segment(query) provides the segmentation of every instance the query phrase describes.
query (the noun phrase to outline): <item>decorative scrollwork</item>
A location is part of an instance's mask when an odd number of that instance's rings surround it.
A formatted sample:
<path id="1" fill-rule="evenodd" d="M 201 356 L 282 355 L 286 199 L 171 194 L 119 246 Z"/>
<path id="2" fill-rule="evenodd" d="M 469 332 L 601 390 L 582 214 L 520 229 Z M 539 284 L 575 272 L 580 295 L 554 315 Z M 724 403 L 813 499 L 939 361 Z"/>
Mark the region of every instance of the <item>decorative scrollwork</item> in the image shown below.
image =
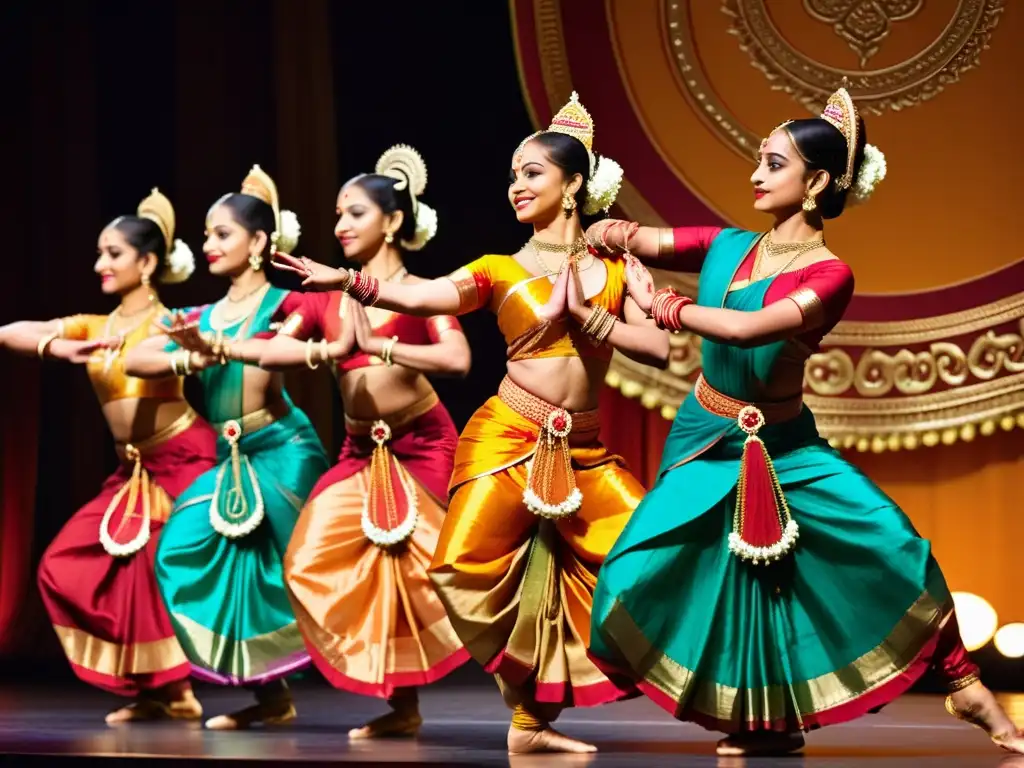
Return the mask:
<path id="1" fill-rule="evenodd" d="M 924 5 L 924 0 L 804 0 L 804 7 L 813 17 L 833 25 L 833 30 L 859 55 L 861 67 L 865 67 L 868 61 L 879 49 L 881 43 L 889 34 L 893 22 L 908 20 L 917 14 Z"/>

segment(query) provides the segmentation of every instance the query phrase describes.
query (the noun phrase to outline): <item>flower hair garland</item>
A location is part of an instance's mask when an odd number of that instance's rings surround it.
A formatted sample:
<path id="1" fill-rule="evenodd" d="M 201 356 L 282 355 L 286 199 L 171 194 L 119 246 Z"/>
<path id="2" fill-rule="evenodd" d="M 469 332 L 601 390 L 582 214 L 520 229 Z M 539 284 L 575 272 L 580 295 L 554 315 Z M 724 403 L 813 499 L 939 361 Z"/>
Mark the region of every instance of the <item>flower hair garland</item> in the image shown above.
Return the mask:
<path id="1" fill-rule="evenodd" d="M 595 156 L 596 167 L 588 183 L 587 195 L 583 208 L 583 212 L 588 215 L 594 215 L 603 212 L 607 212 L 614 202 L 621 188 L 624 174 L 622 167 L 615 161 L 605 156 Z"/>
<path id="2" fill-rule="evenodd" d="M 181 283 L 188 279 L 195 270 L 195 259 L 192 251 L 187 244 L 180 239 L 175 239 L 172 248 L 166 257 L 164 271 L 161 278 L 162 282 L 166 284 Z"/>
<path id="3" fill-rule="evenodd" d="M 296 214 L 289 210 L 280 210 L 280 229 L 275 234 L 273 245 L 276 250 L 287 253 L 291 253 L 298 243 L 301 233 L 301 227 Z"/>
<path id="4" fill-rule="evenodd" d="M 864 150 L 864 156 L 860 168 L 850 192 L 854 203 L 864 203 L 870 198 L 878 184 L 887 176 L 887 163 L 884 154 L 875 146 L 871 144 L 866 144 Z"/>
<path id="5" fill-rule="evenodd" d="M 436 235 L 438 224 L 438 217 L 436 211 L 421 201 L 418 201 L 417 209 L 415 215 L 415 234 L 410 240 L 403 240 L 399 243 L 406 251 L 419 251 Z"/>

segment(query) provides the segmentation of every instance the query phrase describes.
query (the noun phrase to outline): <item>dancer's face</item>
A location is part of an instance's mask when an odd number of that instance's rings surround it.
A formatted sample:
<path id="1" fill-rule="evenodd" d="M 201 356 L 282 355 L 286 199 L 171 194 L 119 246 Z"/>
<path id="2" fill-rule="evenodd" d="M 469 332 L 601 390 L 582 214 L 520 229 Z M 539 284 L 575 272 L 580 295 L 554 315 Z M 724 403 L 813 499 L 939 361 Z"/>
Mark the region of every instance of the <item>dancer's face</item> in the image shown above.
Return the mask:
<path id="1" fill-rule="evenodd" d="M 388 215 L 374 201 L 359 184 L 354 182 L 348 184 L 340 190 L 336 204 L 336 213 L 339 217 L 334 232 L 342 247 L 346 258 L 360 264 L 364 264 L 380 251 L 385 241 L 386 234 L 390 232 L 396 237 L 404 215 L 400 212 Z"/>
<path id="2" fill-rule="evenodd" d="M 144 273 L 151 275 L 157 262 L 154 254 L 147 254 L 141 257 L 139 251 L 130 244 L 122 233 L 114 227 L 107 227 L 100 234 L 97 247 L 98 257 L 94 265 L 94 271 L 100 278 L 102 292 L 110 295 L 117 294 L 122 295 L 140 287 Z"/>
<path id="3" fill-rule="evenodd" d="M 261 231 L 252 234 L 236 221 L 231 210 L 223 205 L 217 205 L 211 211 L 207 219 L 206 236 L 203 249 L 212 275 L 237 275 L 249 268 L 250 255 L 263 253 L 267 238 L 267 234 Z"/>
<path id="4" fill-rule="evenodd" d="M 751 178 L 754 188 L 754 206 L 756 210 L 770 213 L 774 213 L 798 209 L 801 205 L 805 194 L 810 187 L 810 182 L 807 178 L 808 170 L 785 130 L 776 130 L 761 146 L 758 166 Z"/>
<path id="5" fill-rule="evenodd" d="M 582 183 L 582 178 L 579 174 L 567 179 L 565 173 L 547 157 L 544 147 L 536 141 L 529 141 L 513 159 L 508 192 L 508 198 L 520 223 L 545 224 L 563 213 L 563 195 L 567 192 L 574 195 Z"/>

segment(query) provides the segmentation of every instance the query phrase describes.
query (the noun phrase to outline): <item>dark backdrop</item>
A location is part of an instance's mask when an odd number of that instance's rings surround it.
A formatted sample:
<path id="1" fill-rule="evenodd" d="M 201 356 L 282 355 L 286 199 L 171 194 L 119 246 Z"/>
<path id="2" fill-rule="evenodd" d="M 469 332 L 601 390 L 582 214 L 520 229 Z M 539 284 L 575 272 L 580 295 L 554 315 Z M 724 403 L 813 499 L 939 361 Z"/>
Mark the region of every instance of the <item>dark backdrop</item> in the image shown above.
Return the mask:
<path id="1" fill-rule="evenodd" d="M 156 185 L 175 203 L 179 236 L 200 256 L 205 210 L 220 194 L 236 190 L 252 163 L 260 163 L 278 183 L 283 206 L 296 211 L 304 228 L 299 252 L 337 264 L 341 251 L 332 236 L 336 190 L 342 181 L 371 169 L 379 154 L 394 143 L 409 143 L 423 154 L 430 172 L 424 199 L 440 213 L 439 236 L 407 264 L 414 273 L 439 276 L 485 252 L 512 252 L 529 234 L 515 220 L 505 197 L 510 156 L 517 143 L 532 130 L 519 90 L 507 5 L 499 0 L 352 2 L 321 0 L 122 0 L 8 3 L 3 8 L 2 70 L 8 100 L 0 134 L 7 180 L 4 199 L 5 274 L 0 286 L 0 323 L 114 309 L 92 272 L 96 238 L 105 223 L 133 208 Z M 3 434 L 0 448 L 0 657 L 53 659 L 60 654 L 34 591 L 34 568 L 43 549 L 75 509 L 91 497 L 115 461 L 111 443 L 83 369 L 1 356 L 0 386 Z M 474 352 L 473 371 L 466 380 L 434 382 L 459 426 L 496 386 L 504 370 L 504 346 L 490 316 L 478 314 L 463 321 Z M 288 388 L 317 425 L 329 450 L 338 448 L 339 411 L 329 374 L 291 376 Z M 202 260 L 189 283 L 160 290 L 169 306 L 206 302 L 221 297 L 227 285 L 207 274 Z M 45 665 L 62 675 L 64 664 Z"/>

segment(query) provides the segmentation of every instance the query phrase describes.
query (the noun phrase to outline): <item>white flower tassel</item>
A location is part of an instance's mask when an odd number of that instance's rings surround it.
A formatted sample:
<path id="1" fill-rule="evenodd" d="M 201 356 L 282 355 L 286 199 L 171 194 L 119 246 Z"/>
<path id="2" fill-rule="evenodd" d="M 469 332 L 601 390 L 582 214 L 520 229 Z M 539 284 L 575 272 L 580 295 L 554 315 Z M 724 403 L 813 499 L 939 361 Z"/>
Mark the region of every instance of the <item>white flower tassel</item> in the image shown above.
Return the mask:
<path id="1" fill-rule="evenodd" d="M 401 241 L 402 247 L 409 251 L 419 251 L 436 235 L 438 227 L 438 217 L 436 211 L 422 202 L 417 202 L 417 210 L 415 220 L 416 227 L 413 239 Z"/>
<path id="2" fill-rule="evenodd" d="M 624 175 L 622 167 L 615 161 L 607 157 L 602 156 L 597 159 L 597 166 L 588 184 L 586 201 L 583 206 L 583 213 L 589 215 L 595 215 L 601 212 L 607 212 L 614 203 L 622 185 Z"/>
<path id="3" fill-rule="evenodd" d="M 192 251 L 187 244 L 180 239 L 176 239 L 170 252 L 165 259 L 165 268 L 161 280 L 164 284 L 174 284 L 186 281 L 195 270 L 195 259 Z"/>
<path id="4" fill-rule="evenodd" d="M 277 251 L 291 254 L 299 242 L 301 232 L 301 227 L 298 219 L 295 213 L 289 210 L 282 210 L 280 213 L 280 229 L 276 234 L 277 236 L 274 244 Z"/>
<path id="5" fill-rule="evenodd" d="M 887 165 L 885 156 L 875 145 L 867 144 L 864 150 L 864 157 L 855 181 L 851 190 L 852 200 L 856 203 L 864 203 L 870 198 L 878 184 L 886 177 Z"/>

